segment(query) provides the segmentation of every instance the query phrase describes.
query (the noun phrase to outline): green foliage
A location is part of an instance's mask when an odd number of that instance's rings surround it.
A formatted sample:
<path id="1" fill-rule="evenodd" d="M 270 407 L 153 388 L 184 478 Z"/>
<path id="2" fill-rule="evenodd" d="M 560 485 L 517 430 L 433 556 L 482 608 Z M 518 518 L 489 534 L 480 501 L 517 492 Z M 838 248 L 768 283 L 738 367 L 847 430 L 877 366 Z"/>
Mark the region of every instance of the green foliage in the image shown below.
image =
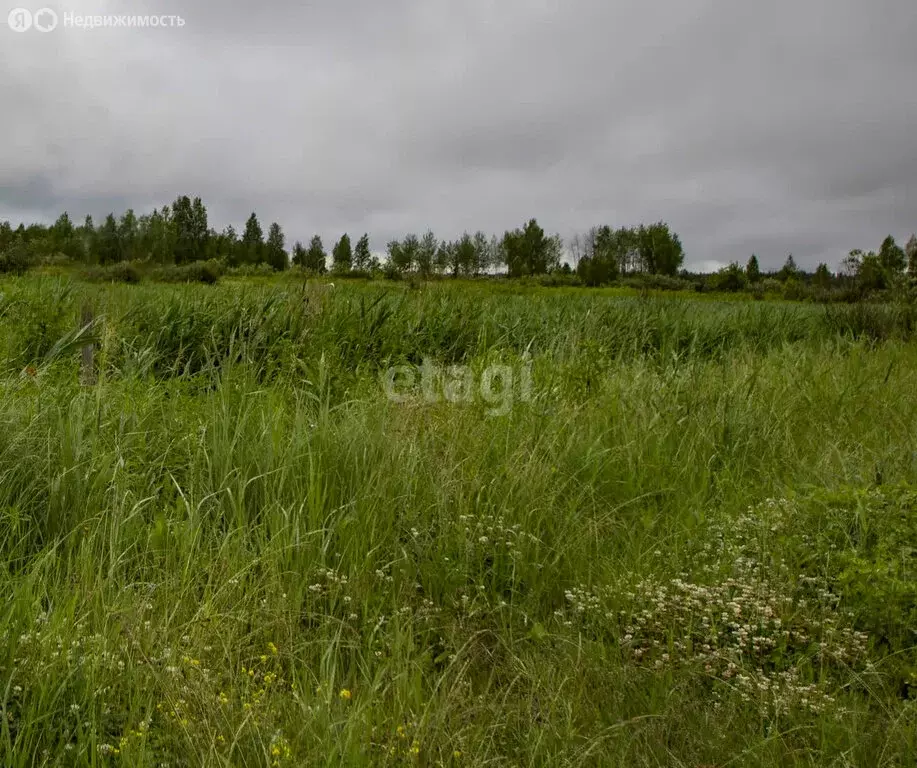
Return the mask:
<path id="1" fill-rule="evenodd" d="M 618 246 L 620 242 L 620 233 L 614 233 L 608 226 L 593 229 L 585 236 L 584 252 L 577 265 L 577 273 L 583 283 L 589 286 L 598 286 L 613 282 L 619 275 L 621 260 Z"/>
<path id="2" fill-rule="evenodd" d="M 304 259 L 301 265 L 307 270 L 316 274 L 324 274 L 327 270 L 327 256 L 320 236 L 314 235 L 310 241 L 309 248 L 305 251 Z"/>
<path id="3" fill-rule="evenodd" d="M 758 300 L 780 297 L 792 301 L 852 302 L 876 299 L 908 303 L 917 300 L 917 238 L 913 236 L 903 251 L 889 235 L 877 253 L 853 251 L 836 278 L 823 263 L 812 275 L 800 271 L 791 255 L 776 277 L 783 284 L 778 288 L 761 275 L 757 256 L 751 256 L 742 276 L 735 274 L 733 265 L 724 275 L 692 276 L 690 285 L 678 281 L 685 254 L 679 237 L 665 222 L 618 228 L 602 225 L 572 239 L 568 255 L 560 236 L 548 236 L 534 218 L 522 228 L 489 238 L 484 232 L 465 233 L 452 242 L 438 241 L 433 231 L 390 241 L 385 267 L 371 254 L 369 234 L 362 235 L 354 248 L 346 235 L 332 249 L 332 267 L 338 276 L 356 272 L 361 279 L 411 277 L 407 284 L 418 289 L 439 277 L 503 279 L 502 271 L 526 286 L 617 286 L 641 291 L 694 289 L 698 293 L 743 293 Z M 0 222 L 0 272 L 19 273 L 34 266 L 47 274 L 63 274 L 79 265 L 112 265 L 124 262 L 163 267 L 205 261 L 218 263 L 237 276 L 269 276 L 268 268 L 281 273 L 290 264 L 313 275 L 325 274 L 328 258 L 319 236 L 313 237 L 307 249 L 298 240 L 288 255 L 282 228 L 275 222 L 269 228 L 267 242 L 255 212 L 250 215 L 240 238 L 231 224 L 219 232 L 209 228 L 207 210 L 200 198 L 182 195 L 170 205 L 140 216 L 130 209 L 117 218 L 112 212 L 97 228 L 90 215 L 77 227 L 66 211 L 49 227 L 38 224 L 14 228 L 7 222 Z M 127 279 L 131 271 L 89 272 L 93 279 Z M 202 275 L 211 279 L 214 269 L 183 272 L 161 271 L 161 275 Z M 567 259 L 576 265 L 576 277 Z"/>
<path id="4" fill-rule="evenodd" d="M 813 289 L 801 279 L 797 276 L 788 278 L 783 284 L 783 288 L 782 292 L 785 299 L 792 301 L 800 301 L 811 300 L 815 298 L 815 293 Z"/>
<path id="5" fill-rule="evenodd" d="M 99 263 L 103 265 L 115 263 L 122 260 L 122 252 L 117 223 L 113 214 L 108 214 L 104 222 L 95 234 L 94 244 Z"/>
<path id="6" fill-rule="evenodd" d="M 372 255 L 370 249 L 369 238 L 369 234 L 364 234 L 357 242 L 353 254 L 353 269 L 359 272 L 366 272 L 372 268 Z"/>
<path id="7" fill-rule="evenodd" d="M 799 273 L 799 269 L 792 254 L 789 254 L 786 261 L 778 274 L 777 278 L 783 282 L 793 279 L 798 279 Z"/>
<path id="8" fill-rule="evenodd" d="M 817 510 L 818 523 L 804 527 L 808 530 L 817 530 L 821 540 L 815 540 L 817 552 L 837 551 L 838 555 L 825 561 L 828 577 L 855 613 L 856 625 L 863 631 L 869 633 L 877 647 L 885 653 L 908 655 L 913 660 L 917 618 L 917 493 L 909 485 L 900 488 L 880 486 L 874 489 L 857 489 L 819 494 L 815 501 L 825 506 Z M 910 683 L 917 695 L 917 677 L 912 677 Z M 908 684 L 906 679 L 898 681 L 900 685 Z M 910 674 L 917 672 L 917 667 L 911 667 Z"/>
<path id="9" fill-rule="evenodd" d="M 403 275 L 414 268 L 418 244 L 416 237 L 412 235 L 408 235 L 403 242 L 395 240 L 390 241 L 387 246 L 388 256 L 386 274 L 391 280 L 394 275 Z"/>
<path id="10" fill-rule="evenodd" d="M 280 226 L 276 222 L 271 224 L 265 248 L 265 261 L 276 271 L 282 271 L 288 268 L 289 264 L 288 255 L 285 249 L 285 239 Z"/>
<path id="11" fill-rule="evenodd" d="M 433 274 L 436 264 L 436 257 L 439 246 L 438 240 L 432 231 L 428 231 L 418 243 L 416 253 L 416 262 L 418 274 L 422 277 L 428 278 Z"/>
<path id="12" fill-rule="evenodd" d="M 832 281 L 832 275 L 827 265 L 821 262 L 816 269 L 814 276 L 814 282 L 817 287 L 823 290 L 829 289 Z"/>
<path id="13" fill-rule="evenodd" d="M 135 262 L 120 262 L 113 264 L 92 267 L 84 271 L 83 278 L 91 282 L 104 283 L 120 283 L 135 284 L 141 282 L 143 276 L 141 270 Z"/>
<path id="14" fill-rule="evenodd" d="M 263 231 L 254 211 L 247 220 L 239 248 L 240 259 L 234 260 L 240 263 L 253 264 L 258 264 L 264 262 L 264 251 L 265 247 L 263 239 Z"/>
<path id="15" fill-rule="evenodd" d="M 266 263 L 258 264 L 245 264 L 235 267 L 231 267 L 225 270 L 225 275 L 238 278 L 271 278 L 276 276 L 276 272 L 273 267 Z"/>
<path id="16" fill-rule="evenodd" d="M 240 258 L 240 249 L 239 240 L 234 227 L 230 225 L 225 228 L 223 232 L 218 235 L 214 233 L 210 240 L 210 258 L 230 267 L 238 266 Z"/>
<path id="17" fill-rule="evenodd" d="M 917 377 L 914 315 L 898 305 L 817 306 L 716 297 L 631 296 L 619 287 L 586 291 L 538 285 L 575 278 L 559 270 L 518 282 L 507 280 L 383 284 L 344 280 L 224 280 L 218 285 L 101 285 L 31 276 L 0 279 L 0 586 L 4 591 L 0 672 L 4 722 L 0 764 L 25 767 L 47 750 L 49 764 L 74 765 L 909 765 L 916 755 L 917 467 L 913 454 Z M 422 365 L 466 364 L 477 378 L 492 364 L 532 371 L 532 396 L 496 418 L 476 403 L 428 402 L 419 390 L 404 403 L 387 400 L 379 377 L 392 364 Z M 81 387 L 79 349 L 94 343 L 97 382 Z M 86 329 L 79 319 L 87 303 L 97 319 Z"/>
<path id="18" fill-rule="evenodd" d="M 825 313 L 826 326 L 834 333 L 859 340 L 882 341 L 898 338 L 909 338 L 917 327 L 917 311 L 913 306 L 889 305 L 864 302 L 842 307 L 827 307 Z"/>
<path id="19" fill-rule="evenodd" d="M 904 271 L 907 265 L 906 256 L 905 251 L 898 246 L 893 238 L 890 234 L 882 243 L 878 256 L 879 263 L 884 271 L 888 274 L 896 275 Z"/>
<path id="20" fill-rule="evenodd" d="M 23 274 L 34 264 L 34 260 L 27 246 L 20 240 L 13 240 L 4 248 L 0 250 L 0 274 Z"/>
<path id="21" fill-rule="evenodd" d="M 350 237 L 345 233 L 335 245 L 332 252 L 332 268 L 334 272 L 344 274 L 348 273 L 352 269 L 353 263 L 353 255 Z"/>
<path id="22" fill-rule="evenodd" d="M 580 259 L 577 269 L 577 274 L 582 283 L 587 286 L 594 287 L 608 284 L 615 279 L 616 273 L 612 271 L 612 266 L 610 262 L 592 257 L 587 256 Z"/>
<path id="23" fill-rule="evenodd" d="M 560 269 L 545 275 L 541 275 L 536 277 L 522 278 L 521 281 L 524 284 L 529 281 L 535 281 L 537 285 L 544 287 L 573 287 L 583 285 L 583 282 L 577 274 Z"/>
<path id="24" fill-rule="evenodd" d="M 889 284 L 889 276 L 881 261 L 880 257 L 874 252 L 864 253 L 858 250 L 853 250 L 847 260 L 848 268 L 853 271 L 859 291 L 864 294 L 885 290 Z"/>
<path id="25" fill-rule="evenodd" d="M 755 284 L 759 282 L 761 278 L 761 274 L 759 262 L 757 256 L 753 254 L 747 262 L 745 273 L 747 279 L 750 284 Z"/>
<path id="26" fill-rule="evenodd" d="M 684 259 L 683 249 L 678 235 L 671 232 L 667 224 L 659 222 L 648 226 L 641 225 L 636 234 L 637 247 L 642 270 L 649 273 L 674 276 L 682 266 Z"/>
<path id="27" fill-rule="evenodd" d="M 291 258 L 292 265 L 295 267 L 304 268 L 306 260 L 306 250 L 300 241 L 296 241 L 293 247 Z"/>
<path id="28" fill-rule="evenodd" d="M 739 264 L 734 262 L 710 277 L 708 283 L 712 290 L 727 292 L 737 292 L 745 289 L 747 285 L 748 281 L 745 271 L 741 268 Z"/>
<path id="29" fill-rule="evenodd" d="M 138 222 L 133 210 L 129 209 L 122 217 L 118 225 L 118 238 L 120 246 L 120 258 L 124 261 L 132 261 L 141 258 L 138 240 Z"/>
<path id="30" fill-rule="evenodd" d="M 474 240 L 470 234 L 464 233 L 458 240 L 451 244 L 450 250 L 452 274 L 455 278 L 461 275 L 469 276 L 477 273 L 477 251 Z M 548 270 L 538 270 L 526 274 L 542 274 Z"/>
<path id="31" fill-rule="evenodd" d="M 174 230 L 174 262 L 179 265 L 202 260 L 206 258 L 210 234 L 206 209 L 199 197 L 192 200 L 187 196 L 179 196 L 172 205 L 171 214 L 171 225 Z M 250 234 L 247 226 L 246 235 Z M 257 230 L 260 236 L 260 226 Z"/>
<path id="32" fill-rule="evenodd" d="M 634 274 L 621 279 L 617 283 L 623 286 L 643 291 L 692 291 L 696 288 L 694 282 L 686 279 L 664 275 L 654 274 Z"/>
<path id="33" fill-rule="evenodd" d="M 507 265 L 509 277 L 546 274 L 559 266 L 562 249 L 562 244 L 558 238 L 547 237 L 534 218 L 526 224 L 524 228 L 505 233 L 502 241 L 503 259 Z M 461 255 L 454 256 L 455 262 L 460 265 L 468 260 L 473 251 L 473 243 L 467 246 L 469 256 Z"/>
<path id="34" fill-rule="evenodd" d="M 209 261 L 205 262 L 195 262 L 188 264 L 155 268 L 150 273 L 150 279 L 158 282 L 171 283 L 191 283 L 195 282 L 209 284 L 214 284 L 218 282 L 223 270 L 222 266 L 217 261 Z"/>

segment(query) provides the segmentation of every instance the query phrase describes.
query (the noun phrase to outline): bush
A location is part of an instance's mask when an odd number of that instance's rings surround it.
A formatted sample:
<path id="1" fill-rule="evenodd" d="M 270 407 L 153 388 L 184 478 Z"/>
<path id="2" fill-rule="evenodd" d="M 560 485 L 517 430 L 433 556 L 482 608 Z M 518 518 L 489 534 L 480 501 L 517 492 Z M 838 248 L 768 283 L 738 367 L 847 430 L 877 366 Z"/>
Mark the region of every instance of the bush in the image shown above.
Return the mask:
<path id="1" fill-rule="evenodd" d="M 708 278 L 708 284 L 711 290 L 721 292 L 738 292 L 744 290 L 747 284 L 747 277 L 741 267 L 734 263 L 729 266 L 722 269 Z"/>
<path id="2" fill-rule="evenodd" d="M 577 274 L 582 284 L 592 287 L 603 285 L 612 282 L 617 276 L 617 272 L 615 264 L 611 260 L 592 257 L 583 257 L 577 266 Z"/>
<path id="3" fill-rule="evenodd" d="M 362 270 L 351 270 L 346 272 L 335 273 L 334 277 L 341 279 L 358 280 L 371 280 L 373 276 L 371 272 Z"/>
<path id="4" fill-rule="evenodd" d="M 755 301 L 763 301 L 766 297 L 763 287 L 760 281 L 756 282 L 750 283 L 747 290 Z"/>
<path id="5" fill-rule="evenodd" d="M 403 274 L 392 263 L 386 263 L 382 269 L 382 275 L 384 279 L 396 281 L 403 279 Z"/>
<path id="6" fill-rule="evenodd" d="M 92 267 L 84 271 L 83 278 L 88 281 L 102 283 L 122 283 L 135 284 L 141 282 L 142 276 L 140 269 L 132 262 L 123 262 L 114 264 Z"/>
<path id="7" fill-rule="evenodd" d="M 213 284 L 217 283 L 222 273 L 222 267 L 215 259 L 205 262 L 193 262 L 185 265 L 164 267 L 153 271 L 150 275 L 152 279 L 160 282 L 183 283 L 198 282 L 208 284 Z M 269 273 L 273 275 L 273 270 L 268 266 Z"/>
<path id="8" fill-rule="evenodd" d="M 815 291 L 809 286 L 793 277 L 789 277 L 784 284 L 783 289 L 783 295 L 785 299 L 796 301 L 812 300 L 815 295 Z"/>
<path id="9" fill-rule="evenodd" d="M 42 257 L 39 261 L 40 267 L 61 268 L 73 267 L 75 263 L 71 257 L 64 253 L 56 252 L 56 253 Z"/>
<path id="10" fill-rule="evenodd" d="M 863 339 L 874 342 L 879 342 L 894 338 L 906 340 L 911 339 L 917 326 L 917 308 L 909 305 L 897 305 L 873 303 L 863 301 L 846 306 L 827 306 L 824 318 L 825 323 L 832 333 L 856 339 Z"/>
<path id="11" fill-rule="evenodd" d="M 27 247 L 20 243 L 15 243 L 4 251 L 0 253 L 0 273 L 22 274 L 31 267 L 33 263 Z"/>
<path id="12" fill-rule="evenodd" d="M 259 264 L 246 264 L 230 268 L 225 271 L 225 275 L 233 277 L 269 277 L 275 275 L 276 271 L 268 264 L 263 263 Z M 217 268 L 222 272 L 222 266 L 217 262 L 206 262 L 216 264 Z"/>
<path id="13" fill-rule="evenodd" d="M 580 278 L 575 274 L 562 273 L 564 272 L 553 272 L 547 275 L 543 275 L 538 278 L 539 285 L 545 287 L 561 287 L 578 286 L 582 285 Z"/>
<path id="14" fill-rule="evenodd" d="M 692 281 L 677 277 L 667 275 L 655 274 L 640 274 L 626 277 L 619 281 L 622 286 L 634 288 L 640 290 L 675 291 L 691 291 L 696 287 Z"/>
<path id="15" fill-rule="evenodd" d="M 773 294 L 782 295 L 784 286 L 781 281 L 774 278 L 769 277 L 761 280 L 758 284 L 760 286 L 760 290 L 765 294 Z"/>

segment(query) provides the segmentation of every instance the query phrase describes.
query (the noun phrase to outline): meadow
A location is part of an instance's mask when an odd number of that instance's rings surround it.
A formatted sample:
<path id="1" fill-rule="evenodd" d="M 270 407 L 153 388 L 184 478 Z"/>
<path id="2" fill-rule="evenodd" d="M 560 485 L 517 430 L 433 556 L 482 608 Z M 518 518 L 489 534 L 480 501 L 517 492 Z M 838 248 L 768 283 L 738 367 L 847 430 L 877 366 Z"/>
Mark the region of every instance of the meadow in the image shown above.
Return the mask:
<path id="1" fill-rule="evenodd" d="M 223 279 L 218 285 L 99 285 L 60 275 L 0 278 L 0 761 L 4 766 L 548 766 L 913 766 L 917 755 L 917 310 L 904 304 L 831 305 L 521 287 L 484 281 L 423 284 Z M 498 416 L 483 402 L 432 402 L 418 391 L 394 402 L 381 383 L 388 368 L 426 362 L 483 372 L 491 365 L 530 366 L 532 393 Z M 81 348 L 94 346 L 93 370 L 81 369 Z"/>

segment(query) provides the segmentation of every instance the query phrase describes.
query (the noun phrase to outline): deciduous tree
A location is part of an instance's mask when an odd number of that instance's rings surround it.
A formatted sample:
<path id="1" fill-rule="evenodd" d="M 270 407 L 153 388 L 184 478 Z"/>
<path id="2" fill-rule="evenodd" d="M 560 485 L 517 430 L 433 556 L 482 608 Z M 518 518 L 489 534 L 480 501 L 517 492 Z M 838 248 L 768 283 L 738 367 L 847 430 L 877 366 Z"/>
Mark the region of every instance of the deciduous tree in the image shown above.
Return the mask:
<path id="1" fill-rule="evenodd" d="M 793 255 L 789 254 L 785 263 L 778 274 L 778 279 L 785 281 L 792 279 L 796 279 L 799 271 Z"/>
<path id="2" fill-rule="evenodd" d="M 255 213 L 253 212 L 248 219 L 243 234 L 241 242 L 241 262 L 249 264 L 256 264 L 261 263 L 264 259 L 264 250 L 263 231 Z"/>
<path id="3" fill-rule="evenodd" d="M 420 275 L 424 277 L 428 277 L 434 272 L 436 265 L 436 255 L 438 247 L 438 242 L 435 234 L 431 231 L 427 231 L 418 243 L 417 254 L 417 268 Z"/>
<path id="4" fill-rule="evenodd" d="M 372 260 L 372 256 L 369 243 L 369 235 L 365 234 L 357 241 L 353 255 L 353 268 L 359 271 L 366 271 L 370 269 Z"/>
<path id="5" fill-rule="evenodd" d="M 816 286 L 824 290 L 830 287 L 832 276 L 828 266 L 824 263 L 820 263 L 816 269 L 814 276 L 814 282 Z"/>
<path id="6" fill-rule="evenodd" d="M 324 274 L 327 269 L 327 255 L 325 251 L 321 237 L 316 235 L 311 238 L 309 246 L 306 252 L 304 267 L 308 270 L 317 274 Z"/>
<path id="7" fill-rule="evenodd" d="M 753 284 L 759 282 L 761 278 L 761 274 L 759 262 L 757 257 L 754 253 L 748 261 L 745 270 L 748 281 Z"/>
<path id="8" fill-rule="evenodd" d="M 351 271 L 353 264 L 353 255 L 351 241 L 349 235 L 345 233 L 334 246 L 332 252 L 332 268 L 334 272 L 345 274 Z"/>
<path id="9" fill-rule="evenodd" d="M 285 247 L 285 238 L 279 224 L 275 222 L 270 225 L 265 251 L 266 262 L 276 271 L 282 271 L 288 268 L 288 257 Z"/>
<path id="10" fill-rule="evenodd" d="M 900 274 L 906 268 L 906 256 L 904 250 L 899 247 L 892 236 L 890 235 L 883 241 L 878 255 L 881 266 L 892 275 Z"/>

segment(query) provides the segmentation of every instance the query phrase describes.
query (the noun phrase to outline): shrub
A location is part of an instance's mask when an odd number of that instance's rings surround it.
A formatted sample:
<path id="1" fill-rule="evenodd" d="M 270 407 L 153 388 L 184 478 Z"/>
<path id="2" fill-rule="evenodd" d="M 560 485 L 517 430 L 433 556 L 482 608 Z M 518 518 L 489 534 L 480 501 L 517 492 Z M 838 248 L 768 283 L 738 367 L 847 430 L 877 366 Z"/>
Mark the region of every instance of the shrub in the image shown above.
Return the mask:
<path id="1" fill-rule="evenodd" d="M 20 243 L 15 243 L 4 251 L 0 252 L 0 273 L 22 274 L 32 266 L 33 262 L 27 247 Z"/>
<path id="2" fill-rule="evenodd" d="M 578 286 L 583 284 L 577 275 L 560 272 L 555 271 L 549 274 L 540 276 L 538 280 L 539 285 L 546 287 L 555 287 Z"/>
<path id="3" fill-rule="evenodd" d="M 783 284 L 781 281 L 771 277 L 762 279 L 759 284 L 761 291 L 765 294 L 774 294 L 781 295 L 783 291 Z"/>
<path id="4" fill-rule="evenodd" d="M 339 273 L 335 273 L 336 278 L 352 280 L 370 280 L 374 277 L 371 272 L 363 270 L 350 270 L 350 271 Z"/>
<path id="5" fill-rule="evenodd" d="M 621 285 L 641 290 L 674 291 L 689 291 L 694 290 L 694 282 L 681 278 L 666 275 L 656 274 L 640 274 L 626 277 L 619 281 Z"/>
<path id="6" fill-rule="evenodd" d="M 42 257 L 39 261 L 40 266 L 44 267 L 59 268 L 65 268 L 74 266 L 75 262 L 71 257 L 64 253 L 56 252 L 56 253 Z"/>
<path id="7" fill-rule="evenodd" d="M 265 263 L 258 264 L 246 264 L 230 268 L 225 271 L 225 275 L 233 277 L 268 277 L 273 276 L 276 272 L 273 267 Z M 217 262 L 206 262 L 216 264 L 217 268 L 222 271 L 222 266 Z"/>
<path id="8" fill-rule="evenodd" d="M 864 302 L 860 302 L 847 306 L 827 306 L 823 320 L 831 332 L 840 335 L 877 342 L 893 338 L 910 339 L 917 325 L 917 310 L 911 305 L 893 305 Z"/>
<path id="9" fill-rule="evenodd" d="M 122 283 L 135 284 L 141 282 L 142 275 L 140 270 L 134 262 L 122 262 L 114 264 L 92 267 L 84 271 L 83 278 L 88 281 L 102 283 Z"/>
<path id="10" fill-rule="evenodd" d="M 614 262 L 608 259 L 592 257 L 584 257 L 580 261 L 577 267 L 577 274 L 581 282 L 586 285 L 592 287 L 603 285 L 613 281 L 617 276 L 617 271 Z"/>
<path id="11" fill-rule="evenodd" d="M 815 296 L 815 291 L 809 286 L 794 277 L 790 277 L 784 284 L 783 289 L 783 295 L 785 299 L 795 301 L 812 300 Z"/>
<path id="12" fill-rule="evenodd" d="M 747 278 L 743 269 L 738 264 L 733 263 L 708 278 L 708 283 L 710 288 L 715 291 L 726 292 L 738 292 L 743 290 L 747 284 Z"/>
<path id="13" fill-rule="evenodd" d="M 151 272 L 151 279 L 161 282 L 182 283 L 198 282 L 208 284 L 214 284 L 218 282 L 222 272 L 222 267 L 215 259 L 205 262 L 193 262 L 185 265 L 164 267 Z M 272 275 L 273 270 L 267 267 Z"/>
<path id="14" fill-rule="evenodd" d="M 403 278 L 402 272 L 394 265 L 389 262 L 384 265 L 382 269 L 382 275 L 384 279 L 397 281 Z"/>

